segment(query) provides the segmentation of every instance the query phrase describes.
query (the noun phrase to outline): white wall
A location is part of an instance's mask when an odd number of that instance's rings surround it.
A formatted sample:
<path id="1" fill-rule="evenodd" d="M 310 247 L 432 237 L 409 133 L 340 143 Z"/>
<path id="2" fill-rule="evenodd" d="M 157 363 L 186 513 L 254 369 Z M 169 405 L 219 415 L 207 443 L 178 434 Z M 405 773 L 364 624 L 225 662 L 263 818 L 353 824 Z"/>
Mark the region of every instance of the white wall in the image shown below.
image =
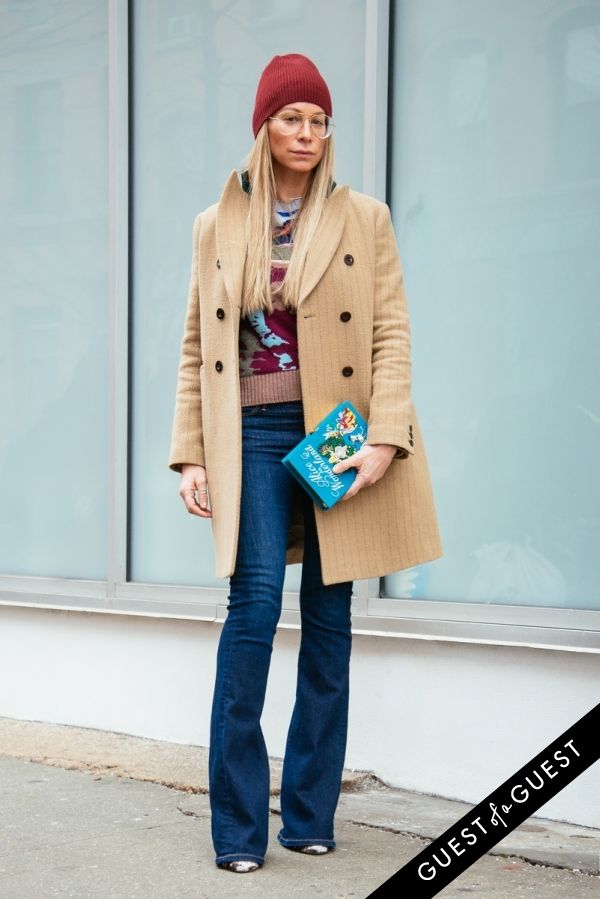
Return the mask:
<path id="1" fill-rule="evenodd" d="M 353 642 L 350 727 L 346 767 L 371 770 L 390 785 L 477 803 L 596 704 L 600 693 L 600 654 L 595 654 L 354 635 Z M 208 745 L 209 722 L 219 624 L 128 616 L 0 607 L 0 716 L 97 728 L 187 744 Z M 299 631 L 283 629 L 277 631 L 262 725 L 270 754 L 281 758 L 293 702 Z M 595 764 L 542 808 L 538 815 L 600 828 L 600 766 Z"/>

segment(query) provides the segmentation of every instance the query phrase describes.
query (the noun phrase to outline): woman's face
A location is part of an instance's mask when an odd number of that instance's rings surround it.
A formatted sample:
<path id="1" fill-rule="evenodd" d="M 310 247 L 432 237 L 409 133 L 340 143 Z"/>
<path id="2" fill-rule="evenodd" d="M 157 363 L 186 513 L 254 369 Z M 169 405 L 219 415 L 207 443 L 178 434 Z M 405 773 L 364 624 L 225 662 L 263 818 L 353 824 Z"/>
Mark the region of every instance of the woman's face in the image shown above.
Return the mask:
<path id="1" fill-rule="evenodd" d="M 325 115 L 324 110 L 319 106 L 306 102 L 294 102 L 279 109 L 274 115 L 291 121 L 295 118 L 302 120 L 301 128 L 294 134 L 288 135 L 281 133 L 277 122 L 268 119 L 268 132 L 271 152 L 273 159 L 273 167 L 276 173 L 278 167 L 298 173 L 308 173 L 317 166 L 323 155 L 326 141 L 314 135 L 310 126 L 310 119 L 301 117 L 306 116 Z"/>

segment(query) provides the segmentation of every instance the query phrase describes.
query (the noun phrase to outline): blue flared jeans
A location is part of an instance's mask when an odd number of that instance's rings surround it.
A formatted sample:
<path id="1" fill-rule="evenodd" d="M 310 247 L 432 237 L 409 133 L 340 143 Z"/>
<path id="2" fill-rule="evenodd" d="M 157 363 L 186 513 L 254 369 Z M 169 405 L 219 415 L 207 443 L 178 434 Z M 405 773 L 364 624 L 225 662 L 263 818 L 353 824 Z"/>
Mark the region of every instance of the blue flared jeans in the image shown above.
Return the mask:
<path id="1" fill-rule="evenodd" d="M 280 616 L 286 563 L 287 533 L 297 492 L 301 494 L 305 531 L 300 593 L 301 632 L 294 705 L 286 741 L 281 782 L 281 827 L 277 837 L 280 845 L 292 847 L 318 843 L 334 847 L 334 816 L 339 797 L 346 748 L 348 719 L 352 581 L 323 585 L 313 502 L 281 462 L 282 457 L 305 436 L 302 401 L 292 401 L 242 407 L 242 481 L 239 536 L 235 569 L 229 580 L 228 611 L 219 640 L 210 730 L 209 781 L 212 837 L 217 863 L 246 859 L 264 862 L 268 841 L 270 774 L 267 748 L 260 724 L 275 633 Z"/>

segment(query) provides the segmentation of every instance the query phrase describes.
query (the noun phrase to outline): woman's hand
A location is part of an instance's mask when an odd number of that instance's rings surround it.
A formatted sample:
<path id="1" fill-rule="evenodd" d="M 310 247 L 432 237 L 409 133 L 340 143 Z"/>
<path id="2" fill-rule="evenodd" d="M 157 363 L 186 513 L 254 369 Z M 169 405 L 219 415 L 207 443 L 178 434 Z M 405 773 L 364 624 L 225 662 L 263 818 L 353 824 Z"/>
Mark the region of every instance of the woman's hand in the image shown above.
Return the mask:
<path id="1" fill-rule="evenodd" d="M 331 469 L 337 474 L 346 470 L 351 467 L 356 467 L 358 471 L 355 479 L 348 491 L 342 496 L 341 501 L 345 501 L 353 496 L 361 489 L 374 483 L 380 479 L 388 468 L 397 449 L 396 446 L 385 444 L 368 445 L 364 444 L 359 451 L 348 458 L 339 462 Z"/>
<path id="2" fill-rule="evenodd" d="M 209 507 L 208 486 L 205 467 L 200 465 L 188 463 L 182 464 L 182 472 L 179 490 L 179 494 L 182 498 L 188 511 L 189 512 L 203 518 L 212 518 L 212 511 Z M 196 499 L 196 492 L 197 491 L 198 499 Z"/>

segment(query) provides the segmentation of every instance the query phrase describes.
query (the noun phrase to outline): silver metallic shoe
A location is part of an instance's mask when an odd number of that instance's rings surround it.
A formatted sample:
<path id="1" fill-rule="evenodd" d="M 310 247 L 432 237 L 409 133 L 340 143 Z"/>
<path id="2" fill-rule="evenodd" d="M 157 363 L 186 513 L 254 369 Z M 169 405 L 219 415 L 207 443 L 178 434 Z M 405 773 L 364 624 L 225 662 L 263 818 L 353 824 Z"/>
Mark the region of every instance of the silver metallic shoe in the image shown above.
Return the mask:
<path id="1" fill-rule="evenodd" d="M 235 860 L 237 861 L 224 862 L 219 864 L 218 867 L 239 873 L 247 873 L 255 870 L 262 866 L 258 863 L 250 860 Z"/>
<path id="2" fill-rule="evenodd" d="M 320 844 L 310 844 L 312 845 L 293 847 L 288 847 L 307 854 L 311 854 L 315 855 L 324 854 L 332 850 L 334 847 L 327 846 Z"/>

